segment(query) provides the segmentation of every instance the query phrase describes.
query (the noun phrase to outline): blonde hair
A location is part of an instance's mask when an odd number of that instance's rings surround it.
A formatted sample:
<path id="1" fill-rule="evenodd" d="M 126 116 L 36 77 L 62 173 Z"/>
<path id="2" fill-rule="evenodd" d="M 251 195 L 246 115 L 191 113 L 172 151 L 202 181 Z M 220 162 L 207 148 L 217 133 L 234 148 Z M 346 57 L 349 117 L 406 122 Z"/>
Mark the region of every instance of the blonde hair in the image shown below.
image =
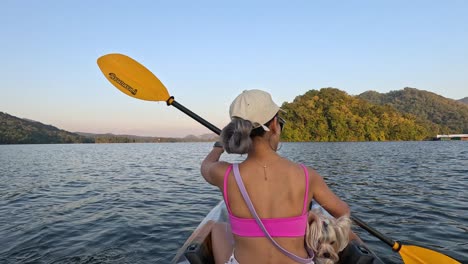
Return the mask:
<path id="1" fill-rule="evenodd" d="M 306 238 L 306 245 L 315 253 L 315 262 L 318 264 L 330 264 L 337 263 L 339 259 L 338 253 L 342 251 L 347 245 L 349 241 L 349 237 L 351 222 L 350 218 L 346 216 L 343 216 L 337 219 L 330 216 L 327 216 L 319 210 L 314 209 L 309 213 L 313 215 L 313 221 L 307 225 Z"/>

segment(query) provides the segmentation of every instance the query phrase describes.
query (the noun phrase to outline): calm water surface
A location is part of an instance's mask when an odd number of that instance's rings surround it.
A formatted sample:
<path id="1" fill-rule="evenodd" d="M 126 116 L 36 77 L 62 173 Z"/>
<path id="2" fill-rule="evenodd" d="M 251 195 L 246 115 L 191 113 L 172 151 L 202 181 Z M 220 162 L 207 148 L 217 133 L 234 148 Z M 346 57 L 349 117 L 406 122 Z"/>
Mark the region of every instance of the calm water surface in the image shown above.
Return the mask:
<path id="1" fill-rule="evenodd" d="M 0 145 L 0 263 L 168 263 L 193 230 L 214 205 L 221 199 L 220 193 L 213 187 L 204 182 L 199 172 L 200 162 L 211 148 L 212 143 L 169 143 L 165 144 L 101 144 L 79 145 Z M 354 213 L 382 232 L 395 239 L 406 241 L 444 252 L 468 264 L 468 142 L 446 142 L 291 143 L 283 144 L 280 153 L 290 159 L 313 167 L 324 177 L 332 189 L 350 205 Z M 385 245 L 359 228 L 354 228 L 372 249 L 388 263 L 400 263 L 400 258 Z M 224 154 L 223 159 L 230 161 L 241 161 L 244 157 Z"/>

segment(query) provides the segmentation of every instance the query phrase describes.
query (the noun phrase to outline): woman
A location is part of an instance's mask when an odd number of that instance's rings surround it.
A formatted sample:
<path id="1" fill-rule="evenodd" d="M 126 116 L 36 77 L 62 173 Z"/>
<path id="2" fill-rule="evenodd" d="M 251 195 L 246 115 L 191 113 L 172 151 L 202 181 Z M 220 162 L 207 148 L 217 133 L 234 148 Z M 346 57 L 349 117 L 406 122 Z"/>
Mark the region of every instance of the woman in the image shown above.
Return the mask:
<path id="1" fill-rule="evenodd" d="M 305 247 L 304 238 L 306 232 L 308 207 L 313 198 L 335 217 L 346 215 L 350 213 L 348 205 L 337 197 L 328 187 L 320 175 L 311 168 L 298 164 L 280 156 L 277 152 L 284 121 L 278 114 L 282 111 L 273 101 L 269 93 L 259 90 L 248 90 L 240 94 L 232 103 L 230 107 L 231 122 L 221 131 L 221 142 L 216 143 L 201 165 L 201 173 L 207 182 L 218 187 L 222 192 L 228 209 L 233 237 L 233 245 L 214 243 L 216 263 L 298 263 L 278 249 L 258 225 L 243 197 L 239 186 L 243 184 L 255 210 L 274 241 L 287 251 L 303 259 L 311 257 Z M 225 149 L 227 153 L 247 154 L 247 157 L 239 166 L 218 160 Z M 218 235 L 223 228 L 218 225 L 213 232 Z M 238 168 L 238 176 L 234 175 Z"/>

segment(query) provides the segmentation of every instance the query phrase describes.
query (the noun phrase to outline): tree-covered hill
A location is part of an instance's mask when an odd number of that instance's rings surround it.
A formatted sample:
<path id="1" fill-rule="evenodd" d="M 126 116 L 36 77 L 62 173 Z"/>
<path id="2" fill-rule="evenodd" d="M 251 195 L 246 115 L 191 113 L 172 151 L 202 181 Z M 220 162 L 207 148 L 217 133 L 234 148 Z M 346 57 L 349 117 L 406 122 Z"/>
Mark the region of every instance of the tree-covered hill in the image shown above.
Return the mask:
<path id="1" fill-rule="evenodd" d="M 53 126 L 30 120 L 23 119 L 1 112 L 0 113 L 0 144 L 38 144 L 61 143 L 94 143 L 93 139 L 59 129 Z"/>
<path id="2" fill-rule="evenodd" d="M 336 88 L 324 88 L 319 91 L 311 90 L 302 95 L 297 97 L 290 103 L 283 103 L 282 108 L 288 112 L 284 114 L 288 122 L 283 133 L 283 139 L 287 141 L 368 141 L 421 140 L 433 137 L 435 131 L 440 130 L 439 126 L 409 114 L 404 114 L 399 112 L 391 106 L 382 106 L 373 104 L 367 101 L 350 95 Z"/>
<path id="3" fill-rule="evenodd" d="M 392 107 L 403 113 L 411 114 L 430 121 L 440 126 L 445 131 L 448 133 L 468 133 L 468 105 L 462 103 L 458 101 L 446 98 L 431 92 L 406 87 L 402 90 L 393 91 L 383 94 L 373 91 L 366 92 L 358 96 L 359 98 L 364 99 L 372 103 L 380 105 L 387 105 Z"/>

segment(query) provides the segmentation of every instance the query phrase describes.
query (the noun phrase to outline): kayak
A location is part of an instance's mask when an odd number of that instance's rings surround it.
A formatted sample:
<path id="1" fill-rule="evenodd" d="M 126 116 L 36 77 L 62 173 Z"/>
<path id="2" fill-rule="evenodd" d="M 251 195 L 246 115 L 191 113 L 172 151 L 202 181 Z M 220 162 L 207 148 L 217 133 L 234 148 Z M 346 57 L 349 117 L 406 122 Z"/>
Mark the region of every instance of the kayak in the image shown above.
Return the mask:
<path id="1" fill-rule="evenodd" d="M 171 263 L 174 264 L 209 264 L 214 263 L 213 255 L 211 247 L 211 230 L 216 222 L 228 222 L 228 217 L 227 210 L 224 201 L 220 201 L 206 216 L 177 252 Z M 373 253 L 366 245 L 355 240 L 352 240 L 344 250 L 340 254 L 340 258 L 339 263 L 344 264 L 350 263 L 373 264 L 383 264 L 384 262 Z M 320 205 L 313 203 L 312 208 L 321 210 L 325 213 L 327 213 Z"/>

